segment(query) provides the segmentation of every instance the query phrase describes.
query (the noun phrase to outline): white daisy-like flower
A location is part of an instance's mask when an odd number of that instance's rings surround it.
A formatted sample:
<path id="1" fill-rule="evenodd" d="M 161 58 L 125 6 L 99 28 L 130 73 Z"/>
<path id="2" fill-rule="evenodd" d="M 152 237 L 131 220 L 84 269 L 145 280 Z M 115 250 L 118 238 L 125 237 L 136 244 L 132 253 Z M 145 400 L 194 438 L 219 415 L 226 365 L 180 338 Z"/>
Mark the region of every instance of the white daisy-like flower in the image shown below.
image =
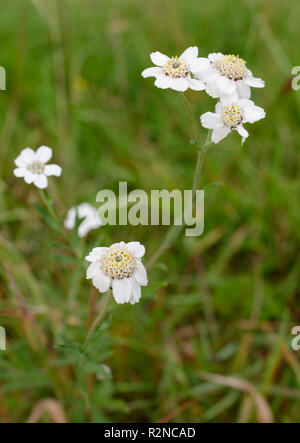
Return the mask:
<path id="1" fill-rule="evenodd" d="M 42 189 L 46 188 L 48 184 L 47 176 L 60 176 L 62 171 L 61 167 L 55 164 L 46 165 L 46 163 L 51 159 L 52 155 L 52 149 L 46 146 L 40 146 L 36 152 L 29 148 L 28 147 L 22 150 L 19 156 L 14 161 L 17 167 L 13 172 L 15 176 L 19 177 L 23 177 L 26 183 L 30 184 L 32 183 L 39 188 Z"/>
<path id="2" fill-rule="evenodd" d="M 72 207 L 68 212 L 66 218 L 64 222 L 64 226 L 68 229 L 74 229 L 76 222 L 76 215 L 79 219 L 83 219 L 78 228 L 78 235 L 81 237 L 85 237 L 89 231 L 97 228 L 101 226 L 102 222 L 98 215 L 96 208 L 89 203 L 83 202 L 76 207 Z"/>
<path id="3" fill-rule="evenodd" d="M 212 53 L 208 55 L 209 67 L 208 69 L 198 74 L 197 77 L 205 83 L 207 93 L 214 98 L 222 97 L 228 95 L 236 99 L 242 98 L 249 99 L 251 95 L 251 87 L 263 88 L 265 84 L 262 79 L 253 77 L 252 73 L 246 66 L 246 62 L 238 56 L 232 55 L 225 55 L 221 53 Z"/>
<path id="4" fill-rule="evenodd" d="M 145 252 L 145 247 L 138 242 L 132 242 L 126 243 L 122 242 L 113 244 L 109 247 L 95 247 L 85 259 L 91 263 L 87 270 L 86 278 L 92 280 L 94 286 L 103 294 L 111 287 L 116 302 L 122 304 L 127 302 L 134 304 L 140 300 L 141 296 L 141 286 L 148 286 L 147 274 L 141 260 Z"/>
<path id="5" fill-rule="evenodd" d="M 200 118 L 202 126 L 208 129 L 213 129 L 211 138 L 214 143 L 217 143 L 227 136 L 232 130 L 236 130 L 242 137 L 242 145 L 249 134 L 243 126 L 246 123 L 253 123 L 265 117 L 265 112 L 262 108 L 255 105 L 253 101 L 245 99 L 241 99 L 233 102 L 227 101 L 222 101 L 217 103 L 215 113 L 209 112 L 203 114 Z"/>
<path id="6" fill-rule="evenodd" d="M 198 58 L 198 48 L 194 46 L 186 49 L 180 56 L 169 57 L 157 51 L 150 54 L 151 61 L 157 66 L 145 69 L 142 73 L 143 78 L 152 77 L 157 77 L 154 84 L 158 87 L 164 89 L 170 88 L 174 90 L 183 92 L 189 88 L 198 91 L 206 89 L 204 83 L 194 76 L 208 69 L 210 65 L 208 58 Z"/>

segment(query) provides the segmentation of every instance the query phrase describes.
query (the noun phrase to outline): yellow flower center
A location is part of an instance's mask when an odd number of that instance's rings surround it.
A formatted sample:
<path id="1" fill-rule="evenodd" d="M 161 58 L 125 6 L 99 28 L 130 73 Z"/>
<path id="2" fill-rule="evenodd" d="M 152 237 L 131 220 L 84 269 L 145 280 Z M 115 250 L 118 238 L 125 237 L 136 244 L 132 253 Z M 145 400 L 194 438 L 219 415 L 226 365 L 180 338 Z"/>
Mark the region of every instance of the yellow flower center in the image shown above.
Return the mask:
<path id="1" fill-rule="evenodd" d="M 27 169 L 31 172 L 35 174 L 42 174 L 44 171 L 45 166 L 42 162 L 36 161 L 35 161 L 28 165 L 27 164 Z"/>
<path id="2" fill-rule="evenodd" d="M 188 76 L 189 72 L 188 66 L 187 66 L 186 62 L 176 56 L 168 60 L 168 62 L 163 66 L 163 70 L 164 74 L 169 76 L 173 78 L 184 78 Z"/>
<path id="3" fill-rule="evenodd" d="M 243 59 L 238 56 L 232 55 L 223 55 L 220 59 L 216 61 L 215 65 L 221 74 L 222 75 L 227 77 L 233 80 L 240 80 L 244 78 L 247 72 L 246 63 Z"/>
<path id="4" fill-rule="evenodd" d="M 126 246 L 117 245 L 112 247 L 100 258 L 100 266 L 102 271 L 108 276 L 113 279 L 122 279 L 130 277 L 135 271 L 137 266 L 136 259 Z"/>
<path id="5" fill-rule="evenodd" d="M 243 118 L 243 112 L 239 105 L 235 103 L 231 103 L 231 104 L 224 106 L 222 112 L 222 120 L 225 126 L 229 127 L 230 129 L 234 129 L 242 122 Z"/>

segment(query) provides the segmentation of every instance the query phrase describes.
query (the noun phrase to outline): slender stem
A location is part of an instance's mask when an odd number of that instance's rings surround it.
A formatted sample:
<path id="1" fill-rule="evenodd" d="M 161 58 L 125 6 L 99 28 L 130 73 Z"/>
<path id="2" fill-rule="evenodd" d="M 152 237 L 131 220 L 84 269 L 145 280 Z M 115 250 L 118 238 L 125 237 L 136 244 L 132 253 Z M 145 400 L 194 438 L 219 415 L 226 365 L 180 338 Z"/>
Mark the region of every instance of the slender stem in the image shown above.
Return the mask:
<path id="1" fill-rule="evenodd" d="M 99 312 L 96 318 L 89 329 L 84 342 L 83 345 L 83 349 L 85 350 L 92 335 L 96 328 L 99 324 L 103 318 L 106 312 L 106 309 L 108 300 L 108 296 L 109 292 L 108 292 L 104 295 L 103 296 L 102 301 Z"/>
<path id="2" fill-rule="evenodd" d="M 203 145 L 199 146 L 200 145 L 197 127 L 197 123 L 195 119 L 189 103 L 184 94 L 182 94 L 183 101 L 188 114 L 190 118 L 191 118 L 199 148 L 198 152 L 197 157 L 196 165 L 194 173 L 192 189 L 192 200 L 193 198 L 192 207 L 194 208 L 197 187 L 199 186 L 202 170 L 205 158 L 208 151 L 211 140 L 211 132 L 209 130 Z M 146 266 L 148 268 L 152 266 L 167 249 L 171 246 L 185 226 L 184 223 L 180 226 L 172 226 L 167 233 L 164 240 L 159 248 L 156 252 L 150 259 Z"/>

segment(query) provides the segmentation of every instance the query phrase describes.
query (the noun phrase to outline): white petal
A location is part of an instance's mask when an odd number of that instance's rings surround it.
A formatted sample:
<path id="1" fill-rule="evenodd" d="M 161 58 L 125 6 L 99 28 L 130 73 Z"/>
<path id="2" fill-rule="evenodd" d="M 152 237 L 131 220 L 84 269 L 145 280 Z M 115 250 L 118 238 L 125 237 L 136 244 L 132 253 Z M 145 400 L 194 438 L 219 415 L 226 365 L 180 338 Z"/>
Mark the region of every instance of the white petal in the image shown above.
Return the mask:
<path id="1" fill-rule="evenodd" d="M 100 271 L 100 265 L 99 261 L 94 261 L 96 262 L 92 262 L 87 269 L 86 276 L 87 280 L 88 279 L 95 277 Z"/>
<path id="2" fill-rule="evenodd" d="M 170 87 L 171 85 L 171 79 L 170 77 L 163 74 L 158 76 L 154 84 L 159 88 L 164 89 L 166 89 Z"/>
<path id="3" fill-rule="evenodd" d="M 167 63 L 167 62 L 169 59 L 169 57 L 163 54 L 158 51 L 154 52 L 153 51 L 150 55 L 150 57 L 153 63 L 158 66 L 162 66 Z"/>
<path id="4" fill-rule="evenodd" d="M 36 159 L 43 163 L 46 163 L 51 159 L 52 155 L 52 149 L 46 146 L 42 146 L 38 148 L 36 152 Z"/>
<path id="5" fill-rule="evenodd" d="M 245 122 L 253 123 L 265 117 L 265 112 L 263 108 L 253 105 L 248 105 L 250 106 L 243 107 L 244 113 L 243 122 L 247 123 Z"/>
<path id="6" fill-rule="evenodd" d="M 22 150 L 20 156 L 25 163 L 26 161 L 26 164 L 32 163 L 36 158 L 36 155 L 34 151 L 30 148 L 26 148 Z"/>
<path id="7" fill-rule="evenodd" d="M 35 180 L 36 176 L 37 175 L 32 173 L 28 170 L 26 170 L 24 177 L 25 182 L 29 184 L 30 184 Z"/>
<path id="8" fill-rule="evenodd" d="M 144 70 L 143 71 L 141 75 L 145 78 L 152 77 L 156 77 L 162 72 L 161 68 L 157 67 L 151 67 Z"/>
<path id="9" fill-rule="evenodd" d="M 189 85 L 187 79 L 183 78 L 173 78 L 171 82 L 171 86 L 170 87 L 174 90 L 178 91 L 183 92 L 187 90 Z"/>
<path id="10" fill-rule="evenodd" d="M 251 97 L 251 90 L 249 86 L 242 80 L 240 80 L 236 82 L 237 91 L 239 98 L 243 98 L 248 99 Z"/>
<path id="11" fill-rule="evenodd" d="M 15 165 L 20 168 L 25 167 L 26 167 L 28 163 L 25 160 L 21 154 L 14 160 Z"/>
<path id="12" fill-rule="evenodd" d="M 100 271 L 93 279 L 93 284 L 99 291 L 99 292 L 103 293 L 107 291 L 109 289 L 111 281 L 109 277 L 104 274 L 104 273 Z"/>
<path id="13" fill-rule="evenodd" d="M 221 123 L 221 119 L 220 114 L 210 112 L 206 112 L 208 113 L 203 114 L 200 118 L 202 126 L 208 129 L 213 129 L 218 125 Z"/>
<path id="14" fill-rule="evenodd" d="M 194 60 L 198 55 L 198 47 L 195 46 L 187 48 L 187 49 L 183 52 L 179 58 L 182 59 L 184 59 L 188 64 Z"/>
<path id="15" fill-rule="evenodd" d="M 20 167 L 20 168 L 13 169 L 15 170 L 13 172 L 16 177 L 24 177 L 27 171 L 26 168 L 24 168 Z"/>
<path id="16" fill-rule="evenodd" d="M 134 277 L 138 283 L 142 286 L 147 286 L 148 283 L 146 270 L 142 263 L 138 260 L 137 263 L 137 268 L 135 272 L 134 273 Z"/>
<path id="17" fill-rule="evenodd" d="M 130 299 L 130 303 L 133 304 L 138 303 L 141 297 L 141 287 L 136 281 L 133 277 L 132 280 L 132 294 Z"/>
<path id="18" fill-rule="evenodd" d="M 217 86 L 215 81 L 211 81 L 206 84 L 206 93 L 212 97 L 213 98 L 218 98 L 220 96 L 220 92 Z"/>
<path id="19" fill-rule="evenodd" d="M 86 260 L 90 262 L 93 262 L 100 259 L 101 257 L 108 249 L 107 247 L 95 247 L 97 248 L 93 248 L 89 255 L 85 257 Z"/>
<path id="20" fill-rule="evenodd" d="M 205 71 L 210 68 L 210 63 L 208 59 L 206 58 L 197 58 L 189 63 L 189 68 L 191 72 L 195 73 L 203 71 Z"/>
<path id="21" fill-rule="evenodd" d="M 145 247 L 139 242 L 130 242 L 125 246 L 138 258 L 142 258 L 145 253 Z"/>
<path id="22" fill-rule="evenodd" d="M 251 74 L 247 76 L 246 76 L 244 80 L 246 84 L 252 87 L 261 88 L 263 88 L 265 86 L 265 82 L 262 79 L 253 77 Z"/>
<path id="23" fill-rule="evenodd" d="M 215 62 L 220 59 L 221 56 L 222 58 L 223 54 L 219 52 L 220 53 L 210 53 L 208 56 L 209 61 L 214 63 Z"/>
<path id="24" fill-rule="evenodd" d="M 219 142 L 223 139 L 230 133 L 230 129 L 227 127 L 223 125 L 218 125 L 220 126 L 215 127 L 212 133 L 212 140 L 214 143 L 218 143 Z"/>
<path id="25" fill-rule="evenodd" d="M 227 94 L 232 94 L 234 93 L 236 89 L 236 85 L 234 80 L 230 80 L 230 79 L 224 76 L 221 76 L 217 81 L 216 83 L 221 92 Z"/>
<path id="26" fill-rule="evenodd" d="M 187 80 L 189 87 L 193 90 L 200 91 L 205 89 L 205 84 L 200 80 L 193 78 L 188 78 Z"/>
<path id="27" fill-rule="evenodd" d="M 132 286 L 130 282 L 128 280 L 130 279 L 124 279 L 120 280 L 114 279 L 112 282 L 112 289 L 114 298 L 117 303 L 122 304 L 130 300 Z M 130 287 L 128 285 L 129 283 Z M 129 294 L 129 299 L 128 297 Z"/>
<path id="28" fill-rule="evenodd" d="M 46 165 L 44 171 L 47 176 L 60 176 L 62 172 L 62 168 L 59 166 L 55 164 L 50 164 L 52 165 Z"/>
<path id="29" fill-rule="evenodd" d="M 240 125 L 237 127 L 237 131 L 242 137 L 242 144 L 243 144 L 245 140 L 249 135 L 249 134 L 246 130 L 242 125 Z"/>
<path id="30" fill-rule="evenodd" d="M 34 182 L 35 186 L 36 186 L 41 189 L 45 189 L 46 188 L 48 184 L 48 180 L 46 175 L 42 174 L 35 174 L 35 177 Z"/>

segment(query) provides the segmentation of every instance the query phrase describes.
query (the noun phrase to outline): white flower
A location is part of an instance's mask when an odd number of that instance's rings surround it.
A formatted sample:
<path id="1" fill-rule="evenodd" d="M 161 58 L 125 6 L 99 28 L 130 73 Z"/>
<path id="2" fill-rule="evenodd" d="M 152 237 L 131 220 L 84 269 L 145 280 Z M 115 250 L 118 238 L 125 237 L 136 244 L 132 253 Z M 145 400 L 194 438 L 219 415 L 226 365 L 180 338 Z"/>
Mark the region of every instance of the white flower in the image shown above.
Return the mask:
<path id="1" fill-rule="evenodd" d="M 262 108 L 257 106 L 251 100 L 241 99 L 233 102 L 223 101 L 216 104 L 216 113 L 208 112 L 202 115 L 200 118 L 202 126 L 209 129 L 212 129 L 212 142 L 217 143 L 227 136 L 232 130 L 236 130 L 242 137 L 242 145 L 249 134 L 242 125 L 245 123 L 253 123 L 265 117 L 265 112 Z"/>
<path id="2" fill-rule="evenodd" d="M 74 229 L 76 222 L 76 214 L 79 219 L 84 219 L 80 224 L 78 228 L 78 235 L 81 237 L 85 237 L 91 229 L 92 230 L 98 228 L 102 223 L 98 216 L 97 211 L 93 206 L 88 203 L 83 202 L 76 207 L 73 207 L 68 211 L 67 216 L 64 222 L 64 226 L 68 229 Z"/>
<path id="3" fill-rule="evenodd" d="M 251 71 L 246 66 L 246 62 L 238 56 L 232 55 L 225 55 L 221 53 L 211 53 L 208 57 L 210 65 L 208 69 L 196 75 L 197 77 L 205 83 L 207 93 L 214 98 L 217 98 L 229 95 L 236 99 L 243 98 L 249 99 L 251 95 L 250 87 L 263 88 L 265 84 L 264 81 L 259 78 L 254 78 Z"/>
<path id="4" fill-rule="evenodd" d="M 116 302 L 121 304 L 127 302 L 134 304 L 138 302 L 141 297 L 141 286 L 147 286 L 148 283 L 146 271 L 141 261 L 145 251 L 145 247 L 138 242 L 130 242 L 128 243 L 120 242 L 107 247 L 95 247 L 85 259 L 91 263 L 87 270 L 86 278 L 92 280 L 94 286 L 103 294 L 111 287 Z"/>
<path id="5" fill-rule="evenodd" d="M 62 171 L 61 167 L 55 164 L 47 165 L 45 164 L 52 158 L 52 149 L 46 146 L 40 146 L 35 153 L 31 148 L 26 148 L 22 150 L 20 155 L 15 159 L 15 163 L 17 167 L 13 172 L 15 176 L 24 178 L 25 182 L 29 184 L 32 183 L 39 188 L 42 189 L 46 188 L 48 184 L 47 176 L 60 176 Z"/>
<path id="6" fill-rule="evenodd" d="M 145 69 L 142 73 L 143 78 L 152 77 L 156 77 L 155 85 L 160 88 L 165 89 L 170 88 L 177 91 L 184 91 L 190 88 L 197 91 L 204 90 L 205 86 L 203 82 L 195 77 L 196 74 L 199 74 L 203 71 L 208 69 L 210 64 L 207 58 L 198 58 L 198 48 L 194 46 L 188 48 L 182 53 L 180 57 L 175 56 L 171 58 L 157 51 L 150 54 L 150 57 L 153 63 L 158 66 Z"/>

